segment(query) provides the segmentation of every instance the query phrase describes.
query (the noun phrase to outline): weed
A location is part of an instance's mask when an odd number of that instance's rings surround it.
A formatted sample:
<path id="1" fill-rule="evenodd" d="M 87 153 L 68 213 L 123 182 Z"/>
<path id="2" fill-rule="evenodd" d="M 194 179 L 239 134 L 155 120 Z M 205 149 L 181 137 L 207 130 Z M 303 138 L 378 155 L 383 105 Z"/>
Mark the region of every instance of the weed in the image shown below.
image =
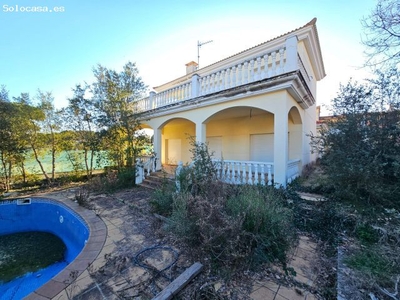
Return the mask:
<path id="1" fill-rule="evenodd" d="M 379 285 L 384 286 L 391 285 L 392 277 L 397 274 L 397 269 L 392 262 L 382 250 L 377 247 L 367 248 L 361 249 L 357 251 L 345 259 L 344 262 L 349 266 L 358 272 L 359 276 L 362 276 L 364 280 L 367 278 L 372 281 L 376 281 Z"/>
<path id="2" fill-rule="evenodd" d="M 374 244 L 374 243 L 378 242 L 379 238 L 378 234 L 374 228 L 369 224 L 365 223 L 358 225 L 355 230 L 355 232 L 356 236 L 361 243 L 368 245 Z"/>
<path id="3" fill-rule="evenodd" d="M 77 203 L 81 206 L 86 208 L 90 208 L 89 198 L 90 194 L 90 190 L 85 186 L 80 186 L 75 192 L 75 199 Z"/>
<path id="4" fill-rule="evenodd" d="M 164 171 L 160 187 L 153 193 L 152 198 L 150 202 L 154 211 L 155 212 L 164 216 L 168 216 L 172 213 L 173 197 L 175 191 L 175 187 L 173 183 L 168 179 Z"/>
<path id="5" fill-rule="evenodd" d="M 177 178 L 180 189 L 178 193 L 169 191 L 162 187 L 156 194 L 155 206 L 168 217 L 167 230 L 173 233 L 192 247 L 193 251 L 200 255 L 211 259 L 212 265 L 220 270 L 224 269 L 230 272 L 236 269 L 252 267 L 265 263 L 278 261 L 286 267 L 286 255 L 295 236 L 291 210 L 286 207 L 286 203 L 283 193 L 271 187 L 253 186 L 248 185 L 240 186 L 229 185 L 216 180 L 216 170 L 206 145 L 201 143 L 193 142 L 193 162 L 191 166 L 182 167 Z"/>

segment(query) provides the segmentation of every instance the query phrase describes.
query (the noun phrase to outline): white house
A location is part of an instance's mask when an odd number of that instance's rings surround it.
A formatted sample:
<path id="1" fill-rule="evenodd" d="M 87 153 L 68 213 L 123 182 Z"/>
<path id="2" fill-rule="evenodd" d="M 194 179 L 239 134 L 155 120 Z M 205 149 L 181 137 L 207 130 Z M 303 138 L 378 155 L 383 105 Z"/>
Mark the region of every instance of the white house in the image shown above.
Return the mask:
<path id="1" fill-rule="evenodd" d="M 195 62 L 187 63 L 187 74 L 155 88 L 148 97 L 139 101 L 137 107 L 141 115 L 142 124 L 154 130 L 154 150 L 157 154 L 157 169 L 161 169 L 162 164 L 176 164 L 180 161 L 188 163 L 191 159 L 189 136 L 195 137 L 197 141 L 208 143 L 216 158 L 224 160 L 224 166 L 219 175 L 232 176 L 231 181 L 255 183 L 259 180 L 284 186 L 300 173 L 303 167 L 317 158 L 311 154 L 308 134 L 316 132 L 316 82 L 326 77 L 316 25 L 315 18 L 304 26 L 205 67 L 198 69 Z"/>

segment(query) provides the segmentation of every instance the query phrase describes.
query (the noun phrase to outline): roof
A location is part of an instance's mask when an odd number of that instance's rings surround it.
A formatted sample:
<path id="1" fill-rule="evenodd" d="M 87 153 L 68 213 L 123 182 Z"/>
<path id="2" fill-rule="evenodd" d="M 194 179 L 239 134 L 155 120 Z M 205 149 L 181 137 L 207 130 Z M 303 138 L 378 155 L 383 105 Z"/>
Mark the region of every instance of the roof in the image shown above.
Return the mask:
<path id="1" fill-rule="evenodd" d="M 313 18 L 312 20 L 303 26 L 295 29 L 284 34 L 283 34 L 271 39 L 264 42 L 256 45 L 245 50 L 239 52 L 216 62 L 206 66 L 198 70 L 200 70 L 206 68 L 219 63 L 228 59 L 236 56 L 242 53 L 246 52 L 250 50 L 266 44 L 285 36 L 289 35 L 301 29 L 305 28 L 309 26 L 313 26 L 316 24 L 317 18 Z"/>
<path id="2" fill-rule="evenodd" d="M 294 33 L 296 33 L 304 29 L 311 27 L 313 33 L 316 40 L 316 44 L 314 48 L 316 48 L 317 54 L 321 59 L 321 64 L 320 68 L 321 78 L 326 77 L 324 66 L 322 60 L 322 56 L 318 34 L 316 27 L 317 18 L 313 18 L 313 19 L 304 25 L 288 32 L 266 41 L 232 55 L 201 68 L 195 72 L 202 73 L 203 70 L 212 68 L 212 67 L 222 63 L 222 62 L 227 61 L 246 52 L 248 52 L 258 47 L 268 44 L 284 37 L 288 37 Z M 175 79 L 171 81 L 155 87 L 152 87 L 156 90 L 162 87 L 170 84 L 175 82 L 175 83 L 184 81 L 189 79 L 195 73 L 191 73 Z"/>

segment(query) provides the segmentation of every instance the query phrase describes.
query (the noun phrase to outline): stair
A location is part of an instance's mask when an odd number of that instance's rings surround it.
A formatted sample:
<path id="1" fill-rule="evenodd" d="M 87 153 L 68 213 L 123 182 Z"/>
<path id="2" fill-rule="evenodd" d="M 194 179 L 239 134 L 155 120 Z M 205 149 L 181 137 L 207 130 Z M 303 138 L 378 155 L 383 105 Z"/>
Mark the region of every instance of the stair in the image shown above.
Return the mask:
<path id="1" fill-rule="evenodd" d="M 151 176 L 147 176 L 140 185 L 146 188 L 148 188 L 154 190 L 160 188 L 165 177 L 172 183 L 174 182 L 174 178 L 173 175 L 169 174 L 166 174 L 160 171 L 158 172 L 153 172 L 149 175 Z"/>

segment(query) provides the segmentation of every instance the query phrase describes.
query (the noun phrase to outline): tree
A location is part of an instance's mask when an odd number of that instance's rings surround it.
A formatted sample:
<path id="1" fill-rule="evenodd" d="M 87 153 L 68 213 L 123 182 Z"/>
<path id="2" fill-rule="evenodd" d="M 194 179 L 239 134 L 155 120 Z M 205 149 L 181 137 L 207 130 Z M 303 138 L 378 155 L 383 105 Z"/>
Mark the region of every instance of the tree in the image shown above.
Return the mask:
<path id="1" fill-rule="evenodd" d="M 78 149 L 83 150 L 85 167 L 88 178 L 91 178 L 94 166 L 94 159 L 96 152 L 99 152 L 100 148 L 100 139 L 99 134 L 95 131 L 97 127 L 95 123 L 96 109 L 94 106 L 92 101 L 86 95 L 90 88 L 89 85 L 77 85 L 73 90 L 74 96 L 68 99 L 69 103 L 68 107 L 63 110 L 63 115 L 67 125 L 66 127 L 74 132 L 76 145 L 75 150 Z"/>
<path id="2" fill-rule="evenodd" d="M 50 151 L 52 164 L 51 179 L 53 180 L 55 179 L 56 163 L 56 154 L 59 149 L 58 144 L 59 142 L 57 138 L 59 136 L 56 134 L 60 129 L 60 121 L 59 112 L 56 111 L 54 105 L 54 98 L 51 92 L 44 92 L 39 89 L 36 97 L 39 102 L 38 108 L 42 111 L 44 115 L 44 119 L 41 123 L 41 133 L 44 133 L 43 137 L 46 141 L 46 144 L 50 144 Z"/>
<path id="3" fill-rule="evenodd" d="M 41 132 L 40 124 L 45 121 L 45 116 L 44 112 L 40 108 L 36 107 L 31 104 L 30 97 L 28 93 L 21 93 L 20 97 L 14 97 L 14 101 L 18 108 L 19 113 L 18 116 L 19 116 L 18 123 L 23 126 L 23 130 L 19 131 L 19 134 L 21 134 L 21 140 L 24 140 L 29 146 L 33 153 L 35 159 L 39 166 L 42 173 L 46 180 L 50 183 L 51 179 L 44 168 L 43 164 L 40 158 L 40 151 L 46 148 L 46 141 L 44 140 L 44 136 Z"/>
<path id="4" fill-rule="evenodd" d="M 4 188 L 7 192 L 10 188 L 13 156 L 14 153 L 19 152 L 18 143 L 13 134 L 13 130 L 12 125 L 16 123 L 13 122 L 13 116 L 15 116 L 16 111 L 15 107 L 9 100 L 8 92 L 3 85 L 0 92 L 0 147 L 1 173 L 4 180 Z"/>
<path id="5" fill-rule="evenodd" d="M 363 44 L 367 47 L 366 54 L 368 58 L 365 64 L 367 66 L 374 66 L 389 63 L 395 65 L 400 62 L 400 4 L 399 0 L 379 0 L 376 6 L 369 16 L 366 17 L 361 21 L 364 28 L 364 37 Z"/>
<path id="6" fill-rule="evenodd" d="M 321 162 L 326 172 L 329 182 L 333 187 L 338 198 L 356 201 L 366 201 L 372 204 L 378 204 L 400 208 L 400 112 L 397 108 L 400 103 L 396 84 L 392 84 L 393 77 L 397 78 L 399 71 L 394 69 L 387 73 L 377 72 L 375 78 L 362 84 L 350 80 L 345 86 L 341 86 L 338 95 L 333 101 L 332 109 L 334 116 L 326 128 L 321 131 L 319 136 L 312 137 L 313 148 L 322 154 Z"/>
<path id="7" fill-rule="evenodd" d="M 99 128 L 103 129 L 103 133 L 107 138 L 106 140 L 110 141 L 107 149 L 119 168 L 129 167 L 130 168 L 134 166 L 134 162 L 139 150 L 136 144 L 135 134 L 140 128 L 140 124 L 136 110 L 136 101 L 142 97 L 147 88 L 144 84 L 134 63 L 129 62 L 123 66 L 123 71 L 119 73 L 99 65 L 93 70 L 96 81 L 92 86 L 93 98 L 98 115 L 96 116 Z"/>
<path id="8" fill-rule="evenodd" d="M 31 121 L 27 116 L 34 108 L 29 103 L 29 95 L 23 92 L 20 97 L 14 98 L 14 102 L 9 101 L 8 93 L 3 86 L 0 101 L 0 147 L 1 169 L 5 184 L 6 190 L 10 189 L 13 170 L 17 167 L 21 170 L 21 174 L 25 183 L 26 181 L 25 159 L 27 150 L 30 148 L 30 140 L 27 134 L 32 126 Z"/>

